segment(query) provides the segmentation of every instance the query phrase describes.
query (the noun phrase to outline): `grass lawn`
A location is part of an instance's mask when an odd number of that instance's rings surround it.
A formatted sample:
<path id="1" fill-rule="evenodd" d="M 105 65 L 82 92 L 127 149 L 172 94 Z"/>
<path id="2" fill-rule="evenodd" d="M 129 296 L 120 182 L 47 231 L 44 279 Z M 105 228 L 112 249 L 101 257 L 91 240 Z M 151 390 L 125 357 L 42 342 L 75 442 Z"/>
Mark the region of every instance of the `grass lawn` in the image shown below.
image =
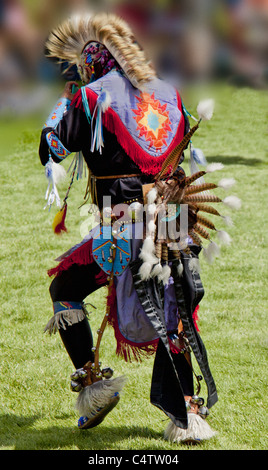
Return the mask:
<path id="1" fill-rule="evenodd" d="M 52 308 L 48 291 L 50 281 L 45 272 L 54 265 L 54 259 L 80 240 L 80 227 L 85 218 L 77 209 L 83 198 L 86 181 L 77 182 L 72 189 L 67 216 L 68 233 L 61 237 L 53 235 L 51 224 L 56 211 L 54 206 L 50 213 L 43 210 L 46 181 L 38 155 L 39 137 L 42 123 L 39 115 L 23 119 L 4 120 L 0 123 L 1 199 L 1 260 L 0 371 L 1 377 L 0 398 L 0 448 L 4 450 L 57 450 L 185 450 L 190 448 L 169 443 L 163 440 L 163 432 L 167 424 L 166 416 L 149 402 L 150 386 L 153 358 L 129 365 L 115 355 L 115 342 L 112 329 L 106 330 L 101 351 L 101 364 L 113 367 L 116 375 L 127 374 L 128 380 L 119 404 L 99 427 L 86 431 L 79 431 L 76 424 L 78 417 L 74 408 L 76 395 L 69 391 L 69 375 L 74 370 L 57 334 L 51 337 L 43 334 L 43 328 L 52 315 Z M 211 368 L 218 388 L 219 401 L 211 410 L 208 423 L 218 432 L 216 437 L 191 450 L 262 450 L 267 448 L 267 280 L 267 129 L 267 92 L 248 89 L 226 88 L 219 93 L 214 118 L 208 123 L 204 123 L 193 139 L 193 144 L 203 150 L 209 163 L 221 161 L 225 166 L 223 170 L 212 175 L 209 180 L 214 182 L 223 177 L 234 177 L 237 182 L 231 193 L 237 195 L 243 202 L 242 209 L 231 214 L 234 225 L 228 231 L 233 241 L 230 247 L 222 248 L 221 255 L 212 266 L 207 264 L 201 255 L 202 278 L 206 294 L 200 305 L 200 330 L 207 349 Z M 90 315 L 94 337 L 104 315 L 106 290 L 102 288 L 87 299 L 98 308 Z M 60 186 L 60 195 L 64 194 L 69 181 Z M 188 152 L 184 167 L 188 171 Z M 201 396 L 207 391 L 203 385 Z M 68 167 L 70 160 L 63 165 Z"/>

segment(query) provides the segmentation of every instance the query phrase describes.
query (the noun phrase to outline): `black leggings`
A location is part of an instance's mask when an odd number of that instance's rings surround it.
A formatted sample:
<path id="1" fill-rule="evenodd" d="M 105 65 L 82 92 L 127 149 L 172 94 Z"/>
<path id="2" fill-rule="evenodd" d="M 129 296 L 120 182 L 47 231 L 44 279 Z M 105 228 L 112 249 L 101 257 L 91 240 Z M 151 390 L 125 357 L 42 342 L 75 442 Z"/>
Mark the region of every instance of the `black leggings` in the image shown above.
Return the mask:
<path id="1" fill-rule="evenodd" d="M 88 265 L 73 265 L 67 270 L 63 272 L 54 278 L 50 286 L 50 294 L 53 302 L 60 301 L 72 301 L 81 302 L 89 295 L 100 287 L 96 282 L 95 278 L 100 273 L 100 269 L 96 263 Z M 59 332 L 64 345 L 76 369 L 83 367 L 89 361 L 94 362 L 94 354 L 91 350 L 93 346 L 93 339 L 91 329 L 87 318 L 85 317 L 83 320 L 70 326 L 66 324 L 66 329 L 59 328 Z"/>

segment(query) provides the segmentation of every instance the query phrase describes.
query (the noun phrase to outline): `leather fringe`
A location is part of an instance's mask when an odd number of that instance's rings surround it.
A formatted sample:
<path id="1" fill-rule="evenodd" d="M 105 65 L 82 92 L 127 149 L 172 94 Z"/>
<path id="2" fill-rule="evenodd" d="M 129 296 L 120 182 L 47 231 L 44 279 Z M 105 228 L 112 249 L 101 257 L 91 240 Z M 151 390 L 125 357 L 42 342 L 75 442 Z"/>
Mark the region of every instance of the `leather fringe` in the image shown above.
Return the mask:
<path id="1" fill-rule="evenodd" d="M 79 309 L 69 309 L 71 310 L 67 310 L 60 312 L 56 313 L 49 321 L 44 329 L 44 333 L 47 332 L 51 335 L 56 333 L 59 329 L 63 329 L 66 330 L 66 326 L 71 326 L 74 324 L 78 323 L 84 319 L 85 317 L 85 313 L 83 310 Z"/>

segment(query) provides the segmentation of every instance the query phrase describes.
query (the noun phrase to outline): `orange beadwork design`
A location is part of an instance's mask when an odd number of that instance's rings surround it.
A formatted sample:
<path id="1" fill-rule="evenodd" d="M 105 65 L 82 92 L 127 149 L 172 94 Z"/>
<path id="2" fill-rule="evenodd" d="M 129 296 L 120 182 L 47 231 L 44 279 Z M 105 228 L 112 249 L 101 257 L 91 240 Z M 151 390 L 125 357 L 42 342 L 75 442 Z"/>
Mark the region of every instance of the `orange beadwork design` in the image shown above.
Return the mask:
<path id="1" fill-rule="evenodd" d="M 146 141 L 149 141 L 149 149 L 153 146 L 160 151 L 163 146 L 167 146 L 166 138 L 171 130 L 169 117 L 169 113 L 166 109 L 168 104 L 161 105 L 160 101 L 155 99 L 154 94 L 150 95 L 147 93 L 141 93 L 140 96 L 136 96 L 138 103 L 138 109 L 133 109 L 134 117 L 137 123 L 137 130 L 140 132 L 139 137 L 145 137 Z"/>

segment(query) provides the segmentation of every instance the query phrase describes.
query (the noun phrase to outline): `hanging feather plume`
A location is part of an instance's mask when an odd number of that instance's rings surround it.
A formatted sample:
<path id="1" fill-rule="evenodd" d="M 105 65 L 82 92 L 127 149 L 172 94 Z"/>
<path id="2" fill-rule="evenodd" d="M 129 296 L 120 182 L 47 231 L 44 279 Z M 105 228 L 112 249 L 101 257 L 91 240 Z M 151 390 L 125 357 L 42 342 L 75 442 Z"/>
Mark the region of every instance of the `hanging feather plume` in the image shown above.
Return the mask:
<path id="1" fill-rule="evenodd" d="M 203 254 L 205 258 L 208 262 L 210 264 L 212 264 L 214 260 L 214 258 L 219 256 L 220 254 L 220 250 L 218 246 L 215 242 L 211 241 L 208 247 L 207 248 L 203 248 Z"/>
<path id="2" fill-rule="evenodd" d="M 181 261 L 180 261 L 177 267 L 177 270 L 179 277 L 182 277 L 184 268 L 183 269 L 183 265 Z"/>
<path id="3" fill-rule="evenodd" d="M 65 225 L 65 222 L 67 210 L 67 204 L 64 204 L 64 205 L 61 210 L 57 213 L 54 219 L 52 226 L 54 233 L 59 235 L 63 233 L 63 232 L 67 232 L 67 229 Z"/>
<path id="4" fill-rule="evenodd" d="M 206 99 L 200 101 L 197 106 L 197 112 L 200 120 L 206 121 L 211 119 L 213 115 L 215 102 L 214 101 L 213 99 Z"/>
<path id="5" fill-rule="evenodd" d="M 151 273 L 153 264 L 150 262 L 144 261 L 139 270 L 139 274 L 141 279 L 143 280 L 147 280 L 151 277 Z"/>
<path id="6" fill-rule="evenodd" d="M 44 209 L 51 206 L 56 199 L 56 205 L 60 207 L 61 203 L 59 195 L 57 188 L 57 184 L 66 178 L 66 172 L 64 168 L 59 164 L 55 163 L 50 156 L 49 160 L 45 166 L 45 174 L 48 181 L 48 184 L 45 196 L 47 203 Z"/>
<path id="7" fill-rule="evenodd" d="M 222 202 L 226 205 L 232 209 L 236 209 L 237 210 L 241 208 L 241 201 L 238 197 L 234 196 L 227 196 Z"/>
<path id="8" fill-rule="evenodd" d="M 199 169 L 198 164 L 200 164 L 206 166 L 207 162 L 205 157 L 201 149 L 197 149 L 193 147 L 191 143 L 190 144 L 190 161 L 189 163 L 191 175 L 193 175 L 199 173 Z M 202 174 L 199 177 L 199 183 L 204 183 L 205 181 Z"/>
<path id="9" fill-rule="evenodd" d="M 157 277 L 161 275 L 163 268 L 160 262 L 160 259 L 159 261 L 153 268 L 150 274 L 150 278 L 151 276 L 152 278 L 157 276 Z"/>
<path id="10" fill-rule="evenodd" d="M 191 257 L 189 261 L 189 265 L 188 265 L 191 272 L 196 273 L 200 273 L 201 269 L 200 267 L 200 263 L 198 258 Z"/>
<path id="11" fill-rule="evenodd" d="M 158 276 L 158 282 L 160 282 L 162 281 L 164 285 L 167 285 L 171 274 L 171 269 L 169 265 L 167 264 L 165 264 L 162 269 L 161 273 Z"/>
<path id="12" fill-rule="evenodd" d="M 236 182 L 234 178 L 224 178 L 220 180 L 218 184 L 218 187 L 222 188 L 226 190 L 230 189 L 235 183 Z"/>
<path id="13" fill-rule="evenodd" d="M 224 168 L 224 165 L 223 164 L 219 162 L 217 162 L 209 164 L 206 168 L 206 173 L 211 173 L 217 171 L 218 171 Z"/>
<path id="14" fill-rule="evenodd" d="M 233 222 L 231 218 L 232 217 L 226 216 L 221 215 L 221 217 L 222 217 L 224 221 L 227 226 L 233 226 Z"/>
<path id="15" fill-rule="evenodd" d="M 214 256 L 212 250 L 207 247 L 208 248 L 203 248 L 203 253 L 204 257 L 209 264 L 212 264 L 214 260 Z"/>
<path id="16" fill-rule="evenodd" d="M 148 280 L 150 277 L 153 266 L 159 262 L 159 260 L 155 255 L 155 247 L 154 240 L 149 236 L 144 239 L 142 248 L 139 255 L 139 258 L 142 259 L 143 263 L 140 268 L 139 271 L 140 276 L 142 280 Z"/>
<path id="17" fill-rule="evenodd" d="M 225 244 L 228 245 L 230 245 L 231 241 L 232 241 L 230 235 L 225 231 L 221 230 L 217 230 L 217 234 L 220 241 Z"/>
<path id="18" fill-rule="evenodd" d="M 156 200 L 158 193 L 157 189 L 158 188 L 154 187 L 148 192 L 147 197 L 147 201 L 149 205 L 153 204 Z"/>

